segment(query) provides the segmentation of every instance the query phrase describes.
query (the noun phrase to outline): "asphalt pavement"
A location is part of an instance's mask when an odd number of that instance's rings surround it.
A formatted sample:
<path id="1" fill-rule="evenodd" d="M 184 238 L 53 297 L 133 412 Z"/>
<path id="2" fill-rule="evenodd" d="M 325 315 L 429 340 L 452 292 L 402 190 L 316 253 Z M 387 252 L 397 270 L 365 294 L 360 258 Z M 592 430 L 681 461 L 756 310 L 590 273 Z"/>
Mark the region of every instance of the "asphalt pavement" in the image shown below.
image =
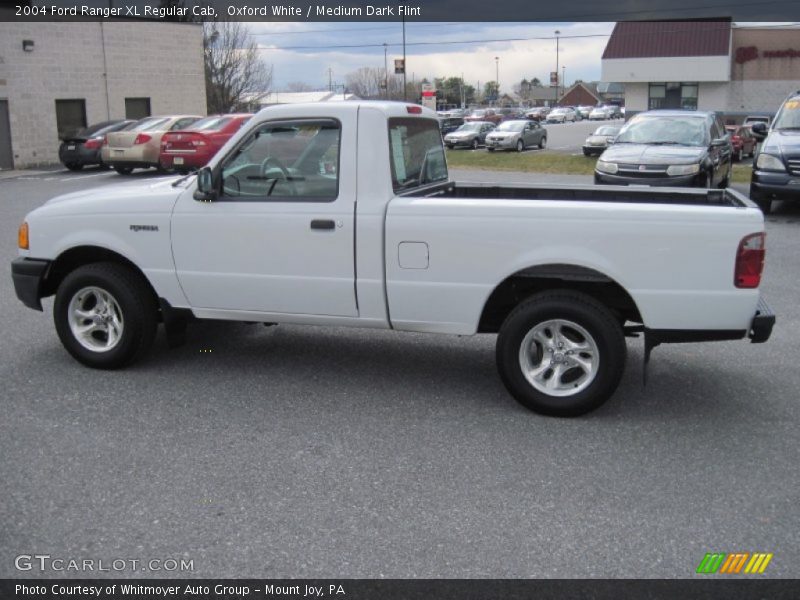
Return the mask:
<path id="1" fill-rule="evenodd" d="M 800 207 L 779 204 L 767 223 L 767 266 L 762 289 L 779 318 L 771 341 L 762 345 L 734 342 L 664 346 L 654 350 L 646 388 L 642 383 L 642 340 L 629 340 L 629 365 L 617 393 L 603 408 L 585 417 L 568 420 L 541 417 L 520 407 L 505 391 L 494 369 L 494 336 L 457 337 L 311 327 L 200 323 L 191 327 L 185 347 L 169 350 L 161 332 L 151 357 L 131 368 L 111 373 L 80 367 L 60 346 L 51 321 L 52 299 L 46 300 L 44 314 L 24 308 L 14 296 L 10 276 L 0 277 L 0 412 L 0 482 L 0 577 L 38 576 L 357 577 L 692 577 L 706 552 L 773 552 L 765 577 L 800 576 L 800 472 L 798 292 L 800 277 Z M 42 172 L 0 180 L 0 255 L 6 263 L 16 256 L 16 228 L 26 213 L 54 195 L 121 181 L 112 171 Z M 39 553 L 62 559 L 192 560 L 190 572 L 127 569 L 112 573 L 16 570 L 16 556 Z M 532 181 L 535 174 L 455 173 L 456 178 Z"/>

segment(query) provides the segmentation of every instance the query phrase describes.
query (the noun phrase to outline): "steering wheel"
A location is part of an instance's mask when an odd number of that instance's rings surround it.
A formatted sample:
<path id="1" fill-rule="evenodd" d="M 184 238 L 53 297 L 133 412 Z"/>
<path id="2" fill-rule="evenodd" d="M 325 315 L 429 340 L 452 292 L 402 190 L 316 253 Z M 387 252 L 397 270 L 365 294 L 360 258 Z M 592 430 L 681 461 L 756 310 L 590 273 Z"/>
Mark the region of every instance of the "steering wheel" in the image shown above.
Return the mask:
<path id="1" fill-rule="evenodd" d="M 288 170 L 277 158 L 268 155 L 262 162 L 260 168 L 260 174 L 262 178 L 265 178 L 271 165 L 279 169 L 281 172 L 285 181 L 289 184 L 289 195 L 296 196 L 297 192 L 294 181 L 292 181 L 291 176 Z M 278 180 L 276 178 L 271 185 L 268 196 L 269 194 L 270 196 Z"/>

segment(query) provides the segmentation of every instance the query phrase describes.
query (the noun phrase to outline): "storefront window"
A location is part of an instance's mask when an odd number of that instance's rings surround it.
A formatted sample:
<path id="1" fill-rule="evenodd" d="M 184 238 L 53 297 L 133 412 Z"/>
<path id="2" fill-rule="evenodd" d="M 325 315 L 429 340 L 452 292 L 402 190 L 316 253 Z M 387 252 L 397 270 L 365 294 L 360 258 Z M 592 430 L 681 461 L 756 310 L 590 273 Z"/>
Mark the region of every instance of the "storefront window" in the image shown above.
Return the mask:
<path id="1" fill-rule="evenodd" d="M 663 83 L 649 83 L 649 94 L 648 107 L 650 110 L 657 109 L 689 109 L 694 110 L 697 108 L 698 88 L 698 83 L 674 82 L 667 82 Z"/>

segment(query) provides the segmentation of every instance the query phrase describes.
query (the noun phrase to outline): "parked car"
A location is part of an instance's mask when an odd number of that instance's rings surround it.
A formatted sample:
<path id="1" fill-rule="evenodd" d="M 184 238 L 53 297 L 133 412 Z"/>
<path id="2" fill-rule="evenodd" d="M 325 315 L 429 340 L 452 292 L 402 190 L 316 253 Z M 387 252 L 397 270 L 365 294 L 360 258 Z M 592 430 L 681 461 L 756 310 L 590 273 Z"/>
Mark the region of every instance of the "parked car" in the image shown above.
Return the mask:
<path id="1" fill-rule="evenodd" d="M 620 130 L 619 126 L 604 125 L 595 130 L 594 133 L 587 137 L 583 145 L 583 154 L 586 156 L 602 154 L 605 149 L 611 144 L 618 134 Z"/>
<path id="2" fill-rule="evenodd" d="M 106 134 L 124 129 L 133 124 L 135 120 L 113 120 L 101 122 L 80 130 L 64 138 L 59 148 L 59 161 L 70 170 L 76 171 L 90 165 L 102 165 L 101 149 Z"/>
<path id="3" fill-rule="evenodd" d="M 610 118 L 609 109 L 603 106 L 592 108 L 589 117 L 590 120 L 607 120 Z"/>
<path id="4" fill-rule="evenodd" d="M 727 187 L 731 175 L 732 147 L 720 117 L 713 112 L 676 110 L 654 110 L 641 113 L 632 118 L 619 132 L 613 145 L 603 152 L 596 164 L 594 179 L 597 184 L 637 184 L 669 186 Z"/>
<path id="5" fill-rule="evenodd" d="M 733 150 L 733 159 L 740 162 L 744 156 L 753 157 L 758 143 L 749 126 L 745 126 L 730 125 L 725 127 L 729 134 Z"/>
<path id="6" fill-rule="evenodd" d="M 622 118 L 623 114 L 619 106 L 612 104 L 608 104 L 604 106 L 608 114 L 610 119 Z"/>
<path id="7" fill-rule="evenodd" d="M 439 117 L 439 121 L 441 132 L 443 137 L 452 132 L 456 130 L 463 125 L 465 121 L 463 117 Z"/>
<path id="8" fill-rule="evenodd" d="M 751 199 L 756 202 L 765 214 L 770 213 L 773 199 L 800 201 L 800 89 L 787 97 L 778 111 L 769 128 L 763 123 L 754 123 L 752 130 L 765 136 L 764 140 L 757 151 L 751 176 L 750 193 Z"/>
<path id="9" fill-rule="evenodd" d="M 545 121 L 549 110 L 547 107 L 534 107 L 536 108 L 529 109 L 526 113 L 527 118 L 538 121 Z"/>
<path id="10" fill-rule="evenodd" d="M 486 136 L 485 141 L 487 150 L 503 149 L 514 150 L 521 152 L 527 148 L 537 146 L 541 149 L 545 147 L 547 139 L 547 130 L 537 122 L 529 120 L 510 120 L 500 124 Z"/>
<path id="11" fill-rule="evenodd" d="M 205 165 L 216 153 L 253 115 L 248 113 L 209 116 L 194 122 L 185 129 L 166 132 L 161 139 L 161 149 L 159 157 L 160 166 L 164 169 L 174 169 L 180 172 L 186 172 L 197 169 Z"/>
<path id="12" fill-rule="evenodd" d="M 504 386 L 524 407 L 550 415 L 574 416 L 596 409 L 611 396 L 624 376 L 627 333 L 642 332 L 646 356 L 658 344 L 741 339 L 766 342 L 776 319 L 759 292 L 764 256 L 764 219 L 754 204 L 734 190 L 620 190 L 595 187 L 455 182 L 450 179 L 434 112 L 418 106 L 375 101 L 272 106 L 252 117 L 226 155 L 219 153 L 196 176 L 155 186 L 151 181 L 74 192 L 28 212 L 18 234 L 18 257 L 10 265 L 16 295 L 26 306 L 42 311 L 42 297 L 55 295 L 52 312 L 56 332 L 67 352 L 78 362 L 96 369 L 122 368 L 146 356 L 162 323 L 170 345 L 179 345 L 192 318 L 366 328 L 458 335 L 497 334 L 495 360 Z M 331 173 L 320 168 L 320 157 L 338 155 L 340 168 Z M 335 395 L 338 378 L 331 377 L 327 388 Z M 157 368 L 176 367 L 176 356 Z M 301 365 L 308 355 L 289 357 Z"/>
<path id="13" fill-rule="evenodd" d="M 160 159 L 160 144 L 163 134 L 172 130 L 184 129 L 202 117 L 194 115 L 177 115 L 171 116 L 147 117 L 124 130 L 107 134 L 101 153 L 103 162 L 112 167 L 119 173 L 125 175 L 130 174 L 134 168 L 161 168 Z"/>
<path id="14" fill-rule="evenodd" d="M 473 121 L 490 122 L 496 124 L 502 121 L 502 116 L 493 109 L 488 108 L 486 109 L 477 109 L 472 111 L 465 119 L 465 121 Z"/>
<path id="15" fill-rule="evenodd" d="M 548 113 L 546 121 L 549 123 L 557 123 L 576 122 L 576 116 L 575 112 L 572 108 L 558 107 L 552 110 Z"/>
<path id="16" fill-rule="evenodd" d="M 494 123 L 478 121 L 471 121 L 465 123 L 456 130 L 448 134 L 444 138 L 444 142 L 447 147 L 451 149 L 455 147 L 468 147 L 475 149 L 484 144 L 487 134 L 494 130 L 496 126 Z"/>
<path id="17" fill-rule="evenodd" d="M 585 119 L 589 119 L 590 114 L 594 107 L 586 105 L 576 107 L 576 111 L 581 118 Z"/>

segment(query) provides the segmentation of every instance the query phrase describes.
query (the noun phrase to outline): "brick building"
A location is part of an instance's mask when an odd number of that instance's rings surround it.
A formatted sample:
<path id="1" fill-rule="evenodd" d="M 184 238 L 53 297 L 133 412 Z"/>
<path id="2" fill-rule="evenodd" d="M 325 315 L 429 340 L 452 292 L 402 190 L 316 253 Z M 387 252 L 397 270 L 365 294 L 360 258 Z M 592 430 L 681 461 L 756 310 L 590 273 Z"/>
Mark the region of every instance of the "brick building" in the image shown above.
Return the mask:
<path id="1" fill-rule="evenodd" d="M 59 133 L 109 119 L 175 113 L 206 114 L 206 102 L 203 60 L 203 35 L 201 26 L 187 23 L 153 22 L 0 22 L 0 168 L 21 168 L 58 162 Z"/>
<path id="2" fill-rule="evenodd" d="M 602 81 L 623 83 L 625 87 L 625 104 L 629 115 L 644 110 L 660 108 L 680 108 L 722 111 L 728 120 L 736 121 L 748 114 L 773 114 L 788 94 L 800 87 L 800 28 L 796 26 L 738 26 L 728 20 L 703 20 L 699 21 L 624 22 L 616 24 L 602 57 Z"/>

